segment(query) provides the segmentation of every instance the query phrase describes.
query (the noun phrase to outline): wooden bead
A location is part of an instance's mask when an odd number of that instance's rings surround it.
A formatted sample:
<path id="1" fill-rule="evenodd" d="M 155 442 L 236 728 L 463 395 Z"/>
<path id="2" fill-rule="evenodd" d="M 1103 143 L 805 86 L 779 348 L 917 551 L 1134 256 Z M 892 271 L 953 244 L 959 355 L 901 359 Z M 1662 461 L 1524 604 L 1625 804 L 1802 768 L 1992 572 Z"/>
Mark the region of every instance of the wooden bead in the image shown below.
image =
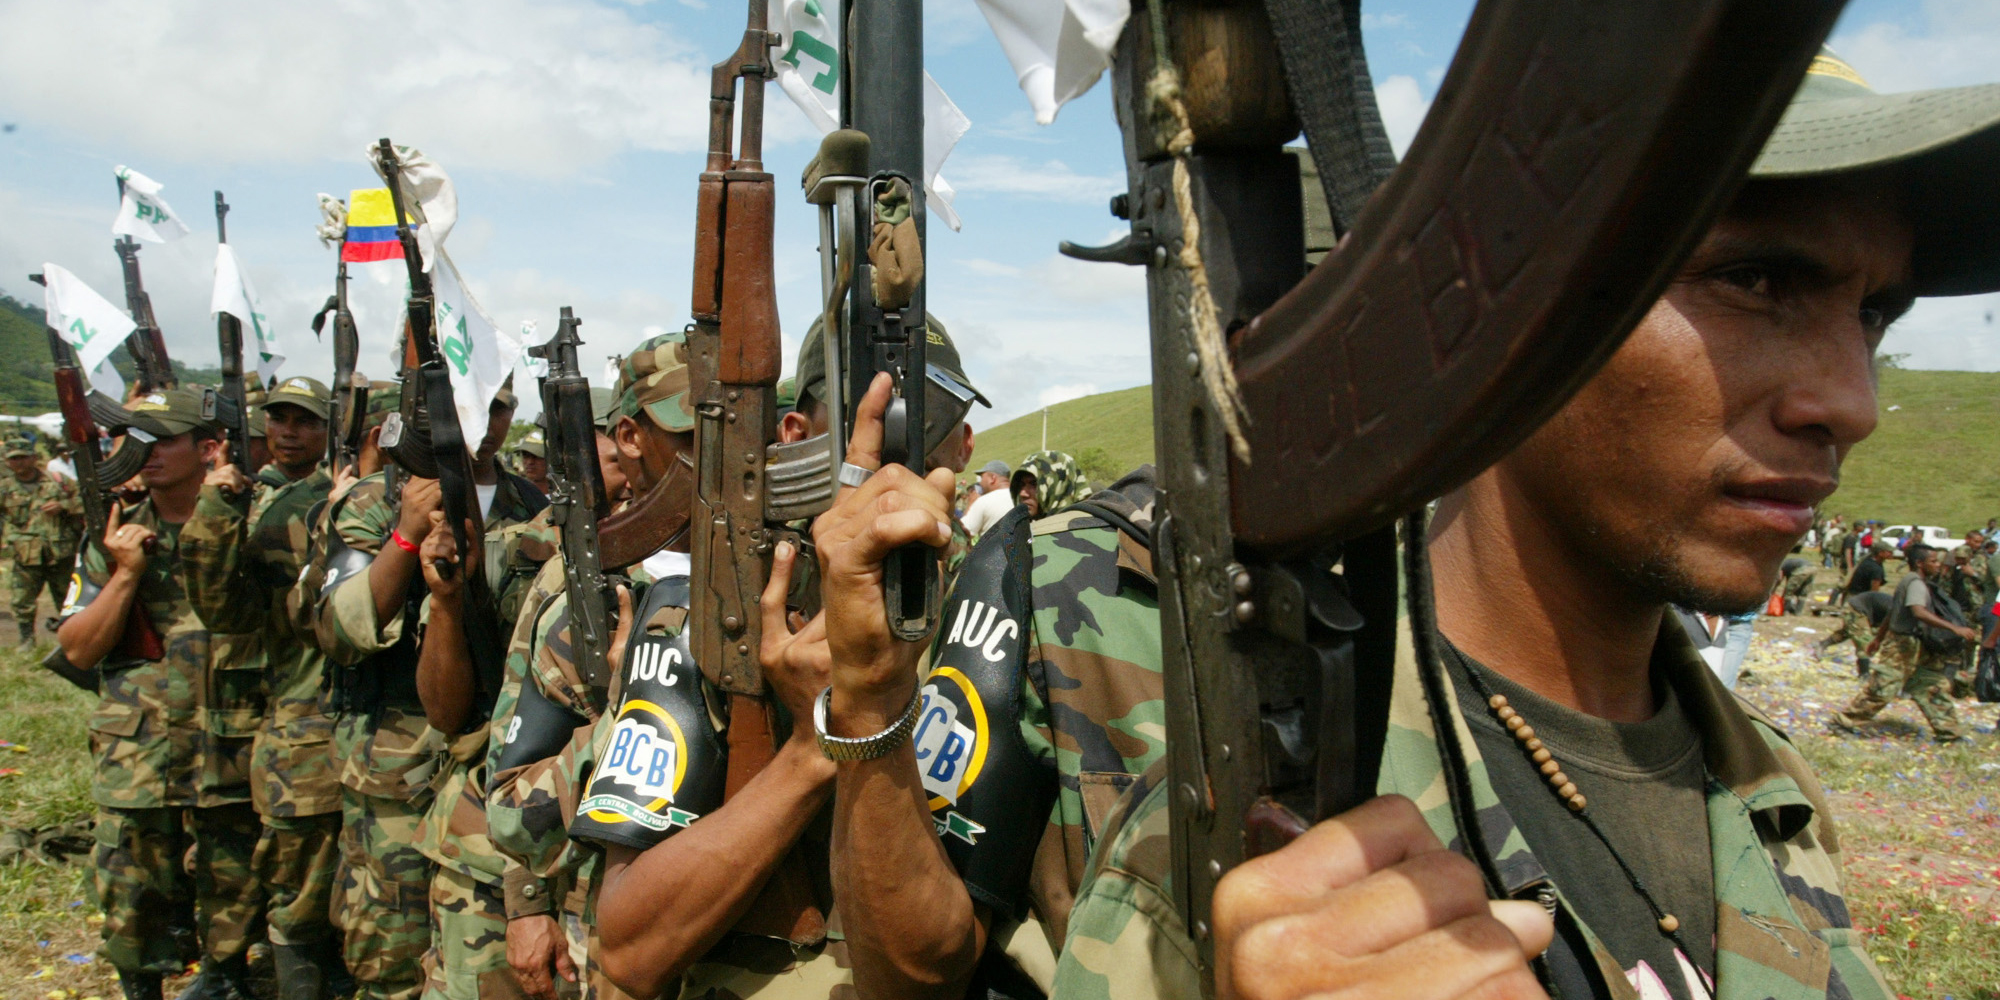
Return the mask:
<path id="1" fill-rule="evenodd" d="M 1536 738 L 1530 737 L 1525 739 L 1523 744 L 1528 751 L 1532 752 L 1542 752 L 1545 748 L 1543 742 Z"/>
<path id="2" fill-rule="evenodd" d="M 1552 777 L 1560 772 L 1560 763 L 1552 759 L 1547 759 L 1540 763 L 1539 768 L 1540 773 L 1546 778 Z"/>
<path id="3" fill-rule="evenodd" d="M 1535 732 L 1532 726 L 1524 725 L 1514 731 L 1514 736 L 1525 743 L 1535 738 Z"/>
<path id="4" fill-rule="evenodd" d="M 1573 812 L 1582 813 L 1587 805 L 1586 797 L 1579 793 L 1579 794 L 1572 796 L 1566 801 L 1568 806 Z"/>
<path id="5" fill-rule="evenodd" d="M 1545 749 L 1536 749 L 1532 751 L 1531 758 L 1535 763 L 1539 765 L 1551 762 L 1553 758 L 1549 751 Z"/>
<path id="6" fill-rule="evenodd" d="M 1557 789 L 1557 794 L 1566 800 L 1577 793 L 1576 787 L 1571 783 L 1565 783 Z"/>
<path id="7" fill-rule="evenodd" d="M 1503 695 L 1495 694 L 1488 699 L 1489 706 L 1496 711 L 1507 708 L 1509 703 L 1507 698 Z"/>
<path id="8" fill-rule="evenodd" d="M 1547 775 L 1546 778 L 1552 788 L 1559 789 L 1570 783 L 1569 779 L 1565 773 L 1558 769 L 1552 774 Z"/>
<path id="9" fill-rule="evenodd" d="M 1679 923 L 1676 917 L 1671 914 L 1665 914 L 1659 918 L 1658 924 L 1661 930 L 1666 933 L 1674 933 L 1679 927 Z"/>
<path id="10" fill-rule="evenodd" d="M 1519 732 L 1527 726 L 1526 721 L 1517 714 L 1507 713 L 1500 717 L 1504 725 L 1518 736 Z"/>

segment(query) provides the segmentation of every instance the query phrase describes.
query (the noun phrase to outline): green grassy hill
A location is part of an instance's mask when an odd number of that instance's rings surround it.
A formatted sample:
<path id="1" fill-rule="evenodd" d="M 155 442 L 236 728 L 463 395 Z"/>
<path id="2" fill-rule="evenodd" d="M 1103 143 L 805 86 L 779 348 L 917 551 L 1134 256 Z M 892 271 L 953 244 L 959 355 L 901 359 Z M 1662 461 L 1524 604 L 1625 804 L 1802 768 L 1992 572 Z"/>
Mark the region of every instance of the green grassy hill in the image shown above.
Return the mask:
<path id="1" fill-rule="evenodd" d="M 52 411 L 58 405 L 52 379 L 53 366 L 45 332 L 44 310 L 39 306 L 16 299 L 0 291 L 0 360 L 0 400 L 0 413 L 30 416 Z M 183 382 L 213 384 L 220 379 L 219 367 L 192 368 L 174 358 L 173 366 Z M 130 382 L 134 376 L 134 368 L 122 345 L 111 354 L 112 365 Z"/>
<path id="2" fill-rule="evenodd" d="M 1853 450 L 1844 467 L 1842 489 L 1824 506 L 1827 512 L 1899 523 L 1935 524 L 1959 533 L 2000 514 L 2000 373 L 1883 369 L 1878 401 L 1881 410 L 1877 433 Z M 1154 456 L 1150 388 L 1145 386 L 1078 399 L 1049 408 L 1048 446 L 1080 457 L 1097 486 Z M 977 434 L 972 469 L 995 457 L 1014 465 L 1041 444 L 1042 414 L 1040 410 Z"/>

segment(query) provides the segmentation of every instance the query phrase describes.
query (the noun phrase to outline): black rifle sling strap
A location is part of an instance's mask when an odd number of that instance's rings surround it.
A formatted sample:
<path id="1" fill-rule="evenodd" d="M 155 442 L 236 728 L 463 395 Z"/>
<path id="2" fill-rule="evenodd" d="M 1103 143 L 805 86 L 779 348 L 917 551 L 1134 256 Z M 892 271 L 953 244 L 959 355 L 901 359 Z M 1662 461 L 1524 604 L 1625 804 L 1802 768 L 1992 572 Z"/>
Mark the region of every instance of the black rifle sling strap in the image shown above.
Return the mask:
<path id="1" fill-rule="evenodd" d="M 1379 112 L 1361 36 L 1359 0 L 1267 0 L 1266 7 L 1289 87 L 1293 109 L 1301 121 L 1330 208 L 1337 235 L 1345 235 L 1366 200 L 1393 170 L 1396 160 Z"/>

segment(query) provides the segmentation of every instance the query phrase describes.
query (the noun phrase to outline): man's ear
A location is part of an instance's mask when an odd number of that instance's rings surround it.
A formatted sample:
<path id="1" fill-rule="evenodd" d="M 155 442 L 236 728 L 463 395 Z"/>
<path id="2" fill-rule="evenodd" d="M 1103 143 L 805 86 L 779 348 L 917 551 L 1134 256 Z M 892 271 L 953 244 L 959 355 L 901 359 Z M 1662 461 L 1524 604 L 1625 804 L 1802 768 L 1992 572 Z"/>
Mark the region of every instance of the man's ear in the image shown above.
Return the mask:
<path id="1" fill-rule="evenodd" d="M 785 414 L 780 420 L 777 430 L 778 443 L 788 444 L 802 441 L 811 436 L 811 423 L 810 419 L 794 410 Z"/>
<path id="2" fill-rule="evenodd" d="M 644 430 L 632 416 L 621 416 L 613 426 L 611 435 L 621 457 L 633 461 L 639 460 L 643 454 L 643 448 L 641 440 Z"/>

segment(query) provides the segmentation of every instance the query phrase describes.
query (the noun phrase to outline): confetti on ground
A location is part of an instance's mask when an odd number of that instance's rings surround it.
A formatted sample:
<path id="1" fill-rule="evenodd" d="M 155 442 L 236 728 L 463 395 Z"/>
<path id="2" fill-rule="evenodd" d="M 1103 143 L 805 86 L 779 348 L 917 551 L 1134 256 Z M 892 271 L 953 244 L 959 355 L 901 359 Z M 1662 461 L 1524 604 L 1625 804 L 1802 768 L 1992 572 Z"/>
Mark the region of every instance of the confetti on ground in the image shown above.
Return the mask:
<path id="1" fill-rule="evenodd" d="M 10 741 L 0 740 L 0 749 L 11 750 L 12 752 L 24 754 L 30 752 L 28 747 L 14 743 Z"/>

